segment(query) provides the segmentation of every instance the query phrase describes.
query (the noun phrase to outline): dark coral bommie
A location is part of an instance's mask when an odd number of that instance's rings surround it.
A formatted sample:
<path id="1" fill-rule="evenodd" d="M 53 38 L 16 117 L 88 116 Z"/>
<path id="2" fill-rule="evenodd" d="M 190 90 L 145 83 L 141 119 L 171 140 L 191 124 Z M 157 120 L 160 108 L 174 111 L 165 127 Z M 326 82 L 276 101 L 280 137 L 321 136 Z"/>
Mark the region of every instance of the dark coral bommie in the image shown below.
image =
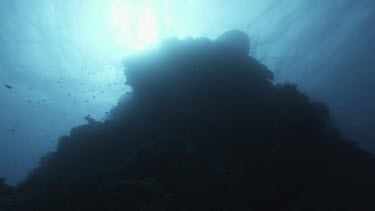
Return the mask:
<path id="1" fill-rule="evenodd" d="M 96 121 L 73 129 L 70 136 L 61 138 L 57 151 L 46 156 L 41 163 L 16 190 L 14 210 L 172 210 L 357 210 L 361 207 L 374 208 L 370 193 L 375 190 L 375 167 L 374 157 L 342 139 L 337 131 L 333 131 L 328 123 L 329 111 L 324 104 L 311 102 L 308 96 L 299 92 L 296 86 L 290 83 L 274 85 L 272 72 L 248 54 L 250 48 L 247 35 L 238 31 L 230 31 L 214 41 L 205 38 L 180 40 L 168 39 L 157 49 L 134 56 L 125 60 L 127 82 L 133 89 L 131 100 L 119 103 L 111 112 L 111 120 L 102 123 Z"/>

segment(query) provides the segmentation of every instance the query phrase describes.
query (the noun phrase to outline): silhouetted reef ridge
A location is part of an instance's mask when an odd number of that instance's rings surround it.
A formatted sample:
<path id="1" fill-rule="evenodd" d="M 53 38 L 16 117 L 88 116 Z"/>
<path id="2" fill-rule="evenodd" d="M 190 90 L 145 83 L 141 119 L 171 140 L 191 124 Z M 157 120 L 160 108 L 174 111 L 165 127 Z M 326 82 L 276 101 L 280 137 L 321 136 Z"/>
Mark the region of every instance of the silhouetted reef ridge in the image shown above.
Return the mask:
<path id="1" fill-rule="evenodd" d="M 375 170 L 374 156 L 358 148 L 355 144 L 345 141 L 329 122 L 329 110 L 323 103 L 310 102 L 308 96 L 299 92 L 296 85 L 288 83 L 274 85 L 272 72 L 249 55 L 249 37 L 236 29 L 225 33 L 214 41 L 205 38 L 167 39 L 158 48 L 134 55 L 124 61 L 126 80 L 133 90 L 131 99 L 122 101 L 112 110 L 109 120 L 100 122 L 90 119 L 89 123 L 72 129 L 70 136 L 60 138 L 57 150 L 44 156 L 40 161 L 40 165 L 30 173 L 26 180 L 15 188 L 9 187 L 0 181 L 0 205 L 11 210 L 138 210 L 144 211 L 209 210 L 374 210 Z"/>

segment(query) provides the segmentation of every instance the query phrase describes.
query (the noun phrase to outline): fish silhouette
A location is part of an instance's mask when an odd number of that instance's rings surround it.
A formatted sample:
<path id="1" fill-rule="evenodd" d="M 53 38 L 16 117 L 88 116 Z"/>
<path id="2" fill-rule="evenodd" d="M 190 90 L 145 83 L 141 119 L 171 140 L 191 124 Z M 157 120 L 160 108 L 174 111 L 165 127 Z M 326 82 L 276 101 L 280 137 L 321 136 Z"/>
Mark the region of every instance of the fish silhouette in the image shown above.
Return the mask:
<path id="1" fill-rule="evenodd" d="M 7 84 L 4 84 L 5 87 L 9 89 L 13 89 L 13 87 Z"/>

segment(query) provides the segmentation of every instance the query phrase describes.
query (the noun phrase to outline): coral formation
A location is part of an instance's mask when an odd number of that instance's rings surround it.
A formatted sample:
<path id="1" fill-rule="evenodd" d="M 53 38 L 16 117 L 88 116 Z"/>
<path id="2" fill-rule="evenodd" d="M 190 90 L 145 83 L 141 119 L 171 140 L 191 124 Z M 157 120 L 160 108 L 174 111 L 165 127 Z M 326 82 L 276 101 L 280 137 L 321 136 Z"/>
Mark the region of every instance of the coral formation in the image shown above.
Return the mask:
<path id="1" fill-rule="evenodd" d="M 41 159 L 39 167 L 32 171 L 26 180 L 8 194 L 12 202 L 9 210 L 136 210 L 148 211 L 171 210 L 353 210 L 373 210 L 372 194 L 375 189 L 375 165 L 374 156 L 361 150 L 354 144 L 347 142 L 329 124 L 329 109 L 323 104 L 310 101 L 309 97 L 298 91 L 296 85 L 287 83 L 274 85 L 272 72 L 248 54 L 250 48 L 247 35 L 235 30 L 226 33 L 214 41 L 203 38 L 171 39 L 164 41 L 159 48 L 130 57 L 124 61 L 126 80 L 133 90 L 132 98 L 120 103 L 110 112 L 111 118 L 104 122 L 91 121 L 87 124 L 72 129 L 70 136 L 60 138 L 56 152 L 50 153 Z"/>

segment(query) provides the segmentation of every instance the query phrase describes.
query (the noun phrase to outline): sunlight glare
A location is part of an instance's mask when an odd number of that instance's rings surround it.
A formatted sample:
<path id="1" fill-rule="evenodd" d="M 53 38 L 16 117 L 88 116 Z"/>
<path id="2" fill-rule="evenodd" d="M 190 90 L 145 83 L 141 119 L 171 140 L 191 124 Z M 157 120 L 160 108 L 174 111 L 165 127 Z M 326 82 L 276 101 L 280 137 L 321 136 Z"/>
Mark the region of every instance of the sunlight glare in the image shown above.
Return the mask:
<path id="1" fill-rule="evenodd" d="M 127 3 L 123 1 L 117 1 L 112 5 L 111 12 L 111 17 L 112 25 L 115 35 L 116 43 L 128 49 L 133 50 L 139 50 L 144 48 L 155 43 L 159 36 L 159 28 L 158 24 L 156 20 L 156 16 L 152 7 L 148 5 L 136 3 Z"/>

